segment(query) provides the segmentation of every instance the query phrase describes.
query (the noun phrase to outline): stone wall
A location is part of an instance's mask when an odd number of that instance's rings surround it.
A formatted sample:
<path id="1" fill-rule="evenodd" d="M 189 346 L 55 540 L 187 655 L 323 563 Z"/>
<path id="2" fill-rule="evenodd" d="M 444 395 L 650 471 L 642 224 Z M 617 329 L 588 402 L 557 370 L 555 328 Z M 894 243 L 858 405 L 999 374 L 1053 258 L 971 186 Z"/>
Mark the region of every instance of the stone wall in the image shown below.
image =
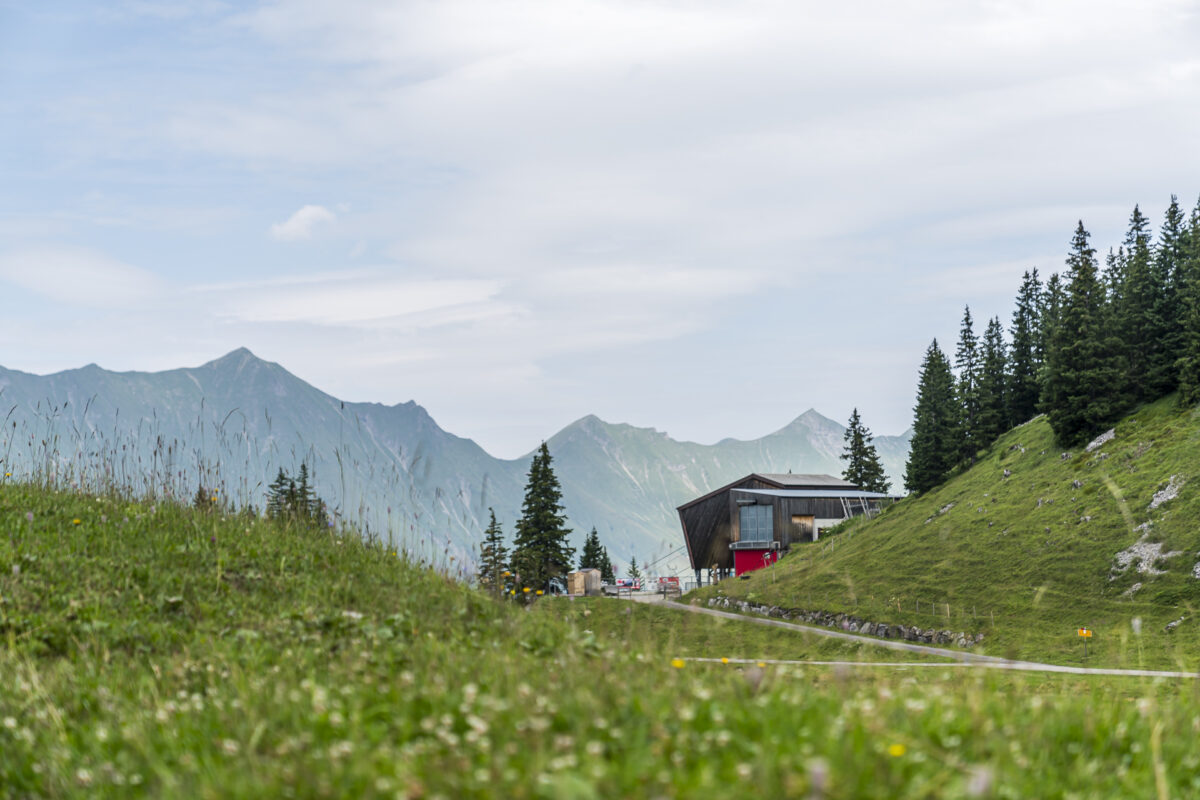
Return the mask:
<path id="1" fill-rule="evenodd" d="M 849 614 L 807 610 L 757 604 L 725 597 L 719 597 L 708 600 L 709 607 L 731 610 L 837 629 L 845 632 L 918 643 L 941 645 L 952 645 L 963 648 L 970 648 L 982 642 L 984 637 L 982 633 L 972 635 L 962 632 L 893 624 L 875 623 Z"/>

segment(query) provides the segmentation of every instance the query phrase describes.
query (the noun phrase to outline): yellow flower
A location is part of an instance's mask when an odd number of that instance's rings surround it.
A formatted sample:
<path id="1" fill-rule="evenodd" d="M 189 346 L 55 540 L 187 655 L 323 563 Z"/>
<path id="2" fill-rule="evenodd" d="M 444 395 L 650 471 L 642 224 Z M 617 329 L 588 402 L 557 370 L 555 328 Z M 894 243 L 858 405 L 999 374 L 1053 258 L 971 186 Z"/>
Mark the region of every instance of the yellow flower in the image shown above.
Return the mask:
<path id="1" fill-rule="evenodd" d="M 900 743 L 896 743 L 888 746 L 888 754 L 894 757 L 900 757 L 906 754 L 906 745 Z"/>
<path id="2" fill-rule="evenodd" d="M 760 661 L 756 663 L 759 668 L 764 668 L 766 667 L 766 663 L 762 661 Z"/>
<path id="3" fill-rule="evenodd" d="M 523 591 L 524 593 L 528 593 L 532 590 L 528 587 L 524 587 Z"/>
<path id="4" fill-rule="evenodd" d="M 542 596 L 544 593 L 544 591 L 542 590 L 537 590 L 536 595 L 538 596 Z"/>
<path id="5" fill-rule="evenodd" d="M 685 663 L 683 659 L 679 658 L 675 658 L 671 661 L 671 665 L 675 668 L 680 669 L 684 667 Z"/>
<path id="6" fill-rule="evenodd" d="M 80 525 L 81 523 L 81 519 L 79 518 L 74 518 L 73 520 L 73 524 L 76 525 Z"/>
<path id="7" fill-rule="evenodd" d="M 721 659 L 721 663 L 724 664 L 728 664 L 730 660 L 726 657 L 722 657 Z"/>

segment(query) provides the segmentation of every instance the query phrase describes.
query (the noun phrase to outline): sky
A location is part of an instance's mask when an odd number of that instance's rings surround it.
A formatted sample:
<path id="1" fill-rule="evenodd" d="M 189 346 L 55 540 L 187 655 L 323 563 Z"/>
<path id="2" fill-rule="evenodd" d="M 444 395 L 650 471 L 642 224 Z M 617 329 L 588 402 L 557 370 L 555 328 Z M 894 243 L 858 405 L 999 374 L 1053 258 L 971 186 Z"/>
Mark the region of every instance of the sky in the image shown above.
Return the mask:
<path id="1" fill-rule="evenodd" d="M 1200 195 L 1200 2 L 1044 2 L 721 0 L 356 0 L 28 2 L 0 0 L 0 365 L 41 374 L 97 363 L 115 371 L 196 366 L 243 345 L 342 400 L 423 404 L 442 427 L 511 459 L 587 413 L 701 442 L 765 436 L 811 407 L 844 424 L 855 406 L 875 434 L 898 434 L 910 425 L 920 360 L 933 337 L 952 352 L 966 304 L 979 332 L 994 314 L 1006 324 L 1024 270 L 1060 271 L 1076 221 L 1083 219 L 1101 253 L 1119 242 L 1135 202 L 1157 224 L 1173 193 L 1190 209 Z"/>

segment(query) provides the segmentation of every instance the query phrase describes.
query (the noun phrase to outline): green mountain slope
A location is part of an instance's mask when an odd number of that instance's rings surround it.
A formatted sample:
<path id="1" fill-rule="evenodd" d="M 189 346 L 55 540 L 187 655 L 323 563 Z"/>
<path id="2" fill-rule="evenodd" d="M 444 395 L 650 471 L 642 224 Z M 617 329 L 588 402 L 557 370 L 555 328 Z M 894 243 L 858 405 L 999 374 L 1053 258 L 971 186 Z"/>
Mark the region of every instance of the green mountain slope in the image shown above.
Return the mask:
<path id="1" fill-rule="evenodd" d="M 1198 711 L 1194 683 L 1143 679 L 1005 674 L 906 663 L 903 667 L 700 663 L 692 657 L 859 658 L 856 647 L 614 599 L 541 599 L 533 605 L 499 602 L 372 543 L 245 517 L 2 482 L 0 499 L 0 797 L 201 798 L 634 798 L 722 796 L 900 798 L 957 797 L 1191 797 L 1200 786 L 1193 738 L 1170 733 L 1190 730 Z"/>
<path id="2" fill-rule="evenodd" d="M 1088 627 L 1096 633 L 1089 643 L 1090 662 L 1165 665 L 1184 660 L 1194 667 L 1200 654 L 1200 527 L 1195 524 L 1200 515 L 1200 414 L 1178 409 L 1172 397 L 1141 409 L 1116 426 L 1111 441 L 1065 454 L 1057 447 L 1044 417 L 1008 432 L 969 469 L 924 496 L 903 500 L 875 520 L 862 522 L 818 544 L 796 548 L 775 569 L 756 573 L 750 581 L 730 581 L 698 594 L 701 599 L 717 593 L 780 607 L 843 612 L 868 621 L 984 634 L 983 648 L 990 653 L 1079 664 L 1084 658 L 1078 627 Z"/>
<path id="3" fill-rule="evenodd" d="M 47 475 L 99 489 L 111 484 L 166 496 L 190 499 L 199 483 L 244 503 L 262 504 L 265 488 L 280 467 L 293 471 L 305 459 L 314 471 L 318 491 L 345 520 L 430 562 L 462 564 L 471 559 L 492 506 L 510 533 L 520 509 L 529 459 L 497 460 L 472 441 L 446 432 L 415 401 L 393 406 L 343 402 L 313 387 L 282 368 L 241 349 L 199 367 L 154 373 L 115 373 L 91 366 L 42 377 L 0 368 L 0 414 L 5 415 L 0 440 L 0 460 L 18 477 Z M 642 563 L 677 551 L 682 541 L 675 506 L 752 471 L 841 472 L 842 426 L 810 410 L 783 429 L 755 441 L 726 440 L 712 446 L 677 441 L 653 429 L 611 424 L 589 415 L 549 439 L 577 547 L 592 526 L 597 527 L 610 554 L 621 563 L 636 555 Z M 900 474 L 909 437 L 876 437 L 877 446 L 891 475 Z M 680 553 L 656 565 L 663 573 L 686 569 L 686 558 Z"/>

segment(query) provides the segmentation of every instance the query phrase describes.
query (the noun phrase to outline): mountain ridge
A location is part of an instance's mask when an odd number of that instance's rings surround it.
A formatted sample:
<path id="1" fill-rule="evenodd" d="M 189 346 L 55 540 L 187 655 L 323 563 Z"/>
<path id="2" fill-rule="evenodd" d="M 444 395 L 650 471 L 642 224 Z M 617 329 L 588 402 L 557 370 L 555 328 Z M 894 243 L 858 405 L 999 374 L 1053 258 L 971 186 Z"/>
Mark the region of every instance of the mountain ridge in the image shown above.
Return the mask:
<path id="1" fill-rule="evenodd" d="M 339 400 L 243 346 L 200 365 L 153 372 L 106 370 L 94 364 L 41 376 L 0 367 L 0 403 L 10 418 L 0 445 L 0 457 L 17 472 L 77 470 L 94 481 L 114 477 L 85 472 L 99 464 L 101 455 L 121 455 L 125 479 L 141 480 L 140 489 L 187 499 L 200 484 L 219 484 L 234 502 L 261 506 L 264 490 L 279 468 L 294 470 L 308 460 L 320 492 L 343 519 L 376 536 L 428 558 L 470 559 L 492 507 L 507 531 L 518 518 L 530 453 L 513 459 L 498 458 L 471 439 L 444 430 L 426 408 L 413 399 L 392 405 Z M 589 413 L 547 437 L 576 546 L 593 525 L 618 563 L 662 557 L 682 546 L 675 507 L 748 472 L 840 472 L 841 426 L 810 408 L 779 430 L 753 440 L 724 439 L 712 445 L 676 440 L 658 429 L 609 422 Z M 907 451 L 908 435 L 875 437 L 888 473 L 896 475 Z M 38 444 L 55 443 L 59 453 L 38 452 Z M 670 569 L 681 569 L 681 558 L 666 559 Z"/>

